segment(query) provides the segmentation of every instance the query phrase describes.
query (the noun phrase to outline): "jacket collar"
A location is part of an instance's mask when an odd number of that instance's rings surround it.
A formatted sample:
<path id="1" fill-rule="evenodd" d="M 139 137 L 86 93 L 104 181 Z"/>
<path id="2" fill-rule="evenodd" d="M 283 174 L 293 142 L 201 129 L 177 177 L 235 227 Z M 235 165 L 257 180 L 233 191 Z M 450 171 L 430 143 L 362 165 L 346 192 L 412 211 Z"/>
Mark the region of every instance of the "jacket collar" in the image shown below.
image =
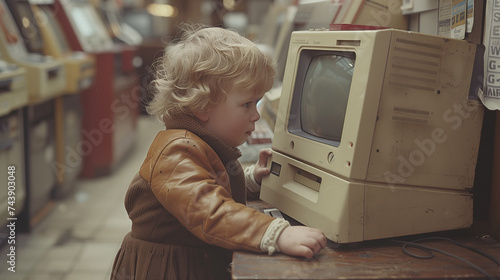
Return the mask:
<path id="1" fill-rule="evenodd" d="M 213 134 L 207 130 L 197 121 L 195 117 L 186 114 L 180 113 L 175 113 L 168 117 L 163 117 L 163 120 L 166 126 L 166 129 L 185 129 L 195 134 L 209 144 L 219 156 L 224 164 L 226 164 L 231 161 L 237 160 L 241 155 L 241 153 L 239 149 L 228 145 Z"/>
<path id="2" fill-rule="evenodd" d="M 163 120 L 166 126 L 166 129 L 185 129 L 195 134 L 207 143 L 217 154 L 221 160 L 229 176 L 231 188 L 231 193 L 234 200 L 240 203 L 246 204 L 246 190 L 244 174 L 242 167 L 238 160 L 241 155 L 240 149 L 228 145 L 206 129 L 197 121 L 195 117 L 181 113 L 175 113 L 167 117 L 163 117 Z"/>

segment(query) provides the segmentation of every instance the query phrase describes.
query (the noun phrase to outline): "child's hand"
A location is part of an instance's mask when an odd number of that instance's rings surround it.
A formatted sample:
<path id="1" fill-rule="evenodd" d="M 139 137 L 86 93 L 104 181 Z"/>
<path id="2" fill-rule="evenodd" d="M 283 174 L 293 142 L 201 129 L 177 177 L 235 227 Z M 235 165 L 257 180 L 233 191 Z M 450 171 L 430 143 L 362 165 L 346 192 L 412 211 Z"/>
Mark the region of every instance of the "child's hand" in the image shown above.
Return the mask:
<path id="1" fill-rule="evenodd" d="M 278 247 L 281 252 L 288 255 L 305 257 L 306 258 L 311 258 L 327 245 L 327 240 L 323 232 L 318 229 L 302 226 L 290 226 L 285 228 L 278 239 L 277 242 Z"/>
<path id="2" fill-rule="evenodd" d="M 262 178 L 264 176 L 270 173 L 270 171 L 267 167 L 267 161 L 268 157 L 272 154 L 272 150 L 269 148 L 265 149 L 262 149 L 259 153 L 259 158 L 257 163 L 255 164 L 254 169 L 253 175 L 255 180 L 258 184 L 261 184 Z"/>

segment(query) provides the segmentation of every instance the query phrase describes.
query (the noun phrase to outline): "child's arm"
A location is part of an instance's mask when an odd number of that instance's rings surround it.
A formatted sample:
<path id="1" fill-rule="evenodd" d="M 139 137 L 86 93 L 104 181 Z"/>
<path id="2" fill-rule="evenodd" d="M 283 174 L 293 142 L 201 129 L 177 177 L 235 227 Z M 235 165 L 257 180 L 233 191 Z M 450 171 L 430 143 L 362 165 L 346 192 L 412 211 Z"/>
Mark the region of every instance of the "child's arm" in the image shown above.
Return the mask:
<path id="1" fill-rule="evenodd" d="M 143 165 L 139 174 L 150 183 L 152 194 L 172 216 L 190 232 L 204 242 L 231 250 L 244 250 L 258 252 L 262 252 L 261 243 L 263 235 L 275 219 L 256 210 L 234 201 L 231 196 L 227 171 L 217 155 L 206 143 L 189 133 L 174 132 L 159 135 L 150 150 L 157 154 L 148 155 L 147 163 Z"/>
<path id="2" fill-rule="evenodd" d="M 254 179 L 260 186 L 263 176 L 267 175 L 271 172 L 270 171 L 267 167 L 267 163 L 268 157 L 272 155 L 272 150 L 269 148 L 265 148 L 267 149 L 262 149 L 259 153 L 259 155 L 258 162 L 255 164 L 253 172 Z"/>
<path id="3" fill-rule="evenodd" d="M 282 253 L 294 256 L 299 256 L 309 258 L 311 258 L 327 245 L 326 236 L 318 229 L 302 226 L 286 226 L 276 240 L 277 249 Z M 263 177 L 271 172 L 267 167 L 267 159 L 272 153 L 272 149 L 264 149 L 260 151 L 258 162 L 253 166 L 252 175 L 254 180 L 259 186 Z"/>
<path id="4" fill-rule="evenodd" d="M 268 157 L 272 154 L 272 151 L 269 147 L 260 151 L 258 160 L 255 164 L 245 168 L 245 175 L 247 184 L 247 188 L 249 192 L 249 199 L 257 199 L 259 195 L 260 190 L 260 186 L 263 176 L 267 175 L 271 172 L 267 167 L 267 161 Z"/>
<path id="5" fill-rule="evenodd" d="M 191 138 L 180 138 L 172 141 L 164 147 L 153 146 L 152 150 L 157 152 L 159 156 L 152 156 L 152 160 L 143 166 L 140 173 L 151 185 L 151 190 L 153 194 L 168 212 L 176 218 L 186 229 L 206 243 L 232 250 L 243 250 L 273 253 L 276 249 L 284 253 L 297 256 L 309 256 L 309 252 L 315 253 L 319 251 L 310 241 L 309 234 L 301 236 L 302 232 L 308 233 L 307 229 L 299 230 L 292 227 L 284 220 L 276 219 L 262 213 L 257 210 L 236 202 L 232 200 L 227 188 L 222 186 L 218 182 L 228 182 L 223 164 L 213 164 L 218 156 L 201 141 Z M 304 248 L 314 248 L 307 252 Z"/>

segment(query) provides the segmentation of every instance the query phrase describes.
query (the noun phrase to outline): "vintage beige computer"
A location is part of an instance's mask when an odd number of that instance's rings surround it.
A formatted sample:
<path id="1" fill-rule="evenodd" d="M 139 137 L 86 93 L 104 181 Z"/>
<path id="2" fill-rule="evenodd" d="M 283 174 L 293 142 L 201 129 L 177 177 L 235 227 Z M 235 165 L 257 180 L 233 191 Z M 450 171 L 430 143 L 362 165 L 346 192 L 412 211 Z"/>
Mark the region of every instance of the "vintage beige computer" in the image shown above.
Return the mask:
<path id="1" fill-rule="evenodd" d="M 0 115 L 4 115 L 21 108 L 28 104 L 28 95 L 26 87 L 26 72 L 25 68 L 16 65 L 2 60 L 0 55 Z"/>
<path id="2" fill-rule="evenodd" d="M 25 69 L 16 65 L 6 62 L 0 59 L 0 168 L 7 171 L 5 191 L 0 192 L 0 207 L 8 210 L 11 207 L 15 209 L 23 209 L 25 204 L 26 192 L 26 185 L 23 176 L 9 176 L 11 173 L 15 175 L 20 174 L 24 171 L 23 124 L 22 108 L 28 104 L 28 96 L 26 86 Z M 10 216 L 8 211 L 0 214 L 0 219 L 4 221 L 1 225 L 5 228 L 9 218 L 15 218 Z M 15 191 L 15 200 L 13 203 L 12 198 L 12 191 Z M 18 211 L 16 216 L 21 213 Z"/>
<path id="3" fill-rule="evenodd" d="M 281 96 L 272 145 L 273 153 L 268 163 L 272 173 L 262 181 L 261 199 L 276 207 L 284 213 L 305 225 L 320 228 L 333 242 L 344 243 L 469 227 L 472 223 L 473 207 L 472 189 L 483 117 L 483 105 L 475 97 L 481 85 L 481 67 L 475 67 L 475 61 L 481 61 L 484 49 L 474 44 L 458 40 L 393 29 L 371 31 L 299 31 L 292 34 L 288 54 Z"/>
<path id="4" fill-rule="evenodd" d="M 95 73 L 95 60 L 93 56 L 87 53 L 71 50 L 65 36 L 50 7 L 54 0 L 50 1 L 37 1 L 36 4 L 31 4 L 32 11 L 38 20 L 39 30 L 44 42 L 43 49 L 44 53 L 63 60 L 66 68 L 67 79 L 66 82 L 65 93 L 77 93 L 91 86 L 93 82 Z M 17 1 L 17 5 L 20 6 L 26 3 L 25 1 Z"/>
<path id="5" fill-rule="evenodd" d="M 41 40 L 36 40 L 33 33 L 32 40 L 24 41 L 25 36 L 23 36 L 17 27 L 11 13 L 4 0 L 0 2 L 0 10 L 3 10 L 0 19 L 9 33 L 15 36 L 18 40 L 9 40 L 4 32 L 0 32 L 0 51 L 4 60 L 10 63 L 13 63 L 26 68 L 26 78 L 30 81 L 27 85 L 29 97 L 35 102 L 56 96 L 62 94 L 65 84 L 65 69 L 62 61 L 56 58 L 42 55 L 32 50 L 42 48 L 42 44 Z M 34 23 L 26 19 L 23 23 L 27 26 Z"/>

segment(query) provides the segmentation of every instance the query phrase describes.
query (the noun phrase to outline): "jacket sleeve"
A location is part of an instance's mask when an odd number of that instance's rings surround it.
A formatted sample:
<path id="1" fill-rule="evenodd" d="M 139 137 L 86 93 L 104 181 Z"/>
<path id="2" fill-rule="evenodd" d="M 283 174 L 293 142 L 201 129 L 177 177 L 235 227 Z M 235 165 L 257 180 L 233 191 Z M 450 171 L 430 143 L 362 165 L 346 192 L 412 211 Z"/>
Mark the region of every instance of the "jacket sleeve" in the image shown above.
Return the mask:
<path id="1" fill-rule="evenodd" d="M 253 174 L 255 166 L 255 164 L 248 166 L 244 169 L 245 179 L 247 191 L 247 200 L 255 200 L 259 198 L 260 193 L 261 185 L 256 182 Z"/>
<path id="2" fill-rule="evenodd" d="M 261 253 L 261 241 L 269 226 L 273 222 L 274 218 L 263 214 L 256 210 L 234 201 L 229 192 L 229 179 L 222 163 L 215 153 L 206 144 L 190 139 L 183 138 L 175 140 L 165 147 L 154 164 L 150 179 L 152 191 L 163 206 L 173 215 L 191 232 L 196 236 L 207 243 L 232 250 L 242 249 Z"/>

